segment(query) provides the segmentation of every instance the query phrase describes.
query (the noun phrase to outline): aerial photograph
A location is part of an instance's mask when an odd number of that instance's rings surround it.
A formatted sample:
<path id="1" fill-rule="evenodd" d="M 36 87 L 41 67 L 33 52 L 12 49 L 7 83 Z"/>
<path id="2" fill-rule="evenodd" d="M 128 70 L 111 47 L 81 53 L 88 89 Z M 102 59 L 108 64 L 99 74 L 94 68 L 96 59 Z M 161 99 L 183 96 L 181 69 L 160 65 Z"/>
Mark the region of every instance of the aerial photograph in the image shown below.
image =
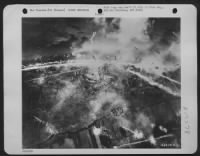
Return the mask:
<path id="1" fill-rule="evenodd" d="M 181 81 L 180 18 L 156 18 L 152 17 L 126 18 L 122 17 L 116 18 L 82 18 L 78 17 L 54 18 L 41 18 L 22 17 L 22 63 L 21 67 L 22 77 L 22 145 L 23 149 L 67 149 L 80 148 L 89 149 L 93 148 L 108 149 L 132 149 L 181 148 Z"/>

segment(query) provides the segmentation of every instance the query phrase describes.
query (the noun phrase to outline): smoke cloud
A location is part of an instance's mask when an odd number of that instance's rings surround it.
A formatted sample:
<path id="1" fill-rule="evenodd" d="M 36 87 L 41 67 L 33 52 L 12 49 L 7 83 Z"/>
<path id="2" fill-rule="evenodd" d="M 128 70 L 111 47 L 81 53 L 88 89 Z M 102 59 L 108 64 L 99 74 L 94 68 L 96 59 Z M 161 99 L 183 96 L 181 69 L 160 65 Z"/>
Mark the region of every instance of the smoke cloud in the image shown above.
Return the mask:
<path id="1" fill-rule="evenodd" d="M 92 36 L 92 42 L 91 40 L 82 44 L 81 48 L 75 49 L 72 53 L 80 59 L 90 59 L 94 58 L 98 60 L 108 60 L 114 59 L 119 62 L 133 63 L 142 69 L 161 75 L 162 73 L 177 69 L 180 65 L 180 45 L 179 36 L 176 32 L 172 32 L 175 37 L 176 34 L 176 40 L 169 39 L 169 43 L 165 44 L 160 43 L 163 37 L 164 36 L 159 36 L 159 34 L 152 39 L 149 34 L 152 28 L 153 30 L 155 25 L 150 25 L 149 19 L 145 18 L 131 19 L 127 18 L 117 19 L 111 19 L 111 22 L 107 22 L 105 18 L 98 18 L 93 21 L 102 27 L 99 31 L 95 32 L 96 36 Z M 112 24 L 118 25 L 118 29 L 115 31 L 108 31 L 108 27 L 111 27 Z"/>

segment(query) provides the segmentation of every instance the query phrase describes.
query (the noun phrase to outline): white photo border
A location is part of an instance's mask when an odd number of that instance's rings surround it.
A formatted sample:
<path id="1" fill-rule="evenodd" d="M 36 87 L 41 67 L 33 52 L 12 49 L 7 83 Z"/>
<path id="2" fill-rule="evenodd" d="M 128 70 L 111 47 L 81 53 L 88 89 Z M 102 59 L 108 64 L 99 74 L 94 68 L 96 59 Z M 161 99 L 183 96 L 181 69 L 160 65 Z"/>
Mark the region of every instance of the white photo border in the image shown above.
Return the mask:
<path id="1" fill-rule="evenodd" d="M 3 17 L 3 40 L 4 49 L 3 47 L 4 65 L 4 149 L 7 154 L 146 154 L 144 153 L 153 154 L 192 153 L 196 152 L 198 144 L 197 143 L 197 63 L 197 9 L 194 5 L 188 4 L 169 4 L 165 5 L 153 4 L 121 5 L 117 4 L 113 5 L 56 5 L 45 4 L 41 5 L 9 5 L 4 8 Z M 22 146 L 22 73 L 21 69 L 22 57 L 22 17 L 79 17 L 128 17 L 132 18 L 139 17 L 180 18 L 181 23 L 180 27 L 181 27 L 181 149 L 103 149 L 23 149 Z M 107 7 L 113 7 L 111 6 L 120 7 L 142 6 L 145 9 L 141 12 L 136 12 L 106 11 L 99 15 L 96 10 L 101 7 L 103 10 Z M 50 8 L 52 9 L 57 8 L 66 8 L 66 12 L 57 12 L 29 11 L 35 8 L 45 9 Z M 77 12 L 79 11 L 69 12 L 68 9 L 86 8 L 90 11 Z M 173 7 L 178 9 L 177 15 L 172 13 Z M 22 13 L 23 8 L 28 10 L 27 14 Z"/>

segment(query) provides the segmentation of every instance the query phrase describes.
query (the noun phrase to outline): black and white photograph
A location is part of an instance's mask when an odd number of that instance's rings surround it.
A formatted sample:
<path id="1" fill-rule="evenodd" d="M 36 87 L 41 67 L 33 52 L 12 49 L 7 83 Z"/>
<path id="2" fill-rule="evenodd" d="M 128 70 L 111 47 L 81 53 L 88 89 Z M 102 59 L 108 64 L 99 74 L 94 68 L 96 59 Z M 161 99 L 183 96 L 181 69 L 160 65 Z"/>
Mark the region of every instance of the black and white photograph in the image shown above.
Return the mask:
<path id="1" fill-rule="evenodd" d="M 47 18 L 37 17 L 39 18 L 23 17 L 22 22 L 22 139 L 23 149 L 57 149 L 80 148 L 99 148 L 103 149 L 108 148 L 118 149 L 123 148 L 181 148 L 181 81 L 180 18 L 145 18 L 141 17 L 135 18 L 68 18 Z"/>

